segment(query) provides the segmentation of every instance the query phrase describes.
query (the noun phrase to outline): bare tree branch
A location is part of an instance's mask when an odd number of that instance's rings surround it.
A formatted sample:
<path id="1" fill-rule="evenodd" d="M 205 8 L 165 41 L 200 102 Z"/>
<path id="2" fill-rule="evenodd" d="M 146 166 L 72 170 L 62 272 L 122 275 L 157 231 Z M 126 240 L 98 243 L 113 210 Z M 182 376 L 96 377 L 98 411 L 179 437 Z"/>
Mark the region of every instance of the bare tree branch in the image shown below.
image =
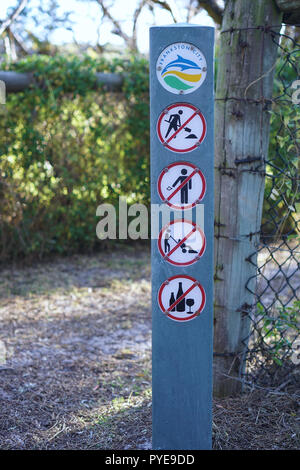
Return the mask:
<path id="1" fill-rule="evenodd" d="M 159 6 L 163 9 L 169 12 L 171 15 L 174 22 L 175 23 L 177 23 L 177 21 L 175 17 L 171 7 L 170 6 L 167 1 L 159 0 L 151 0 L 151 2 L 148 2 Z"/>
<path id="2" fill-rule="evenodd" d="M 3 21 L 0 27 L 0 37 L 8 27 L 10 27 L 13 22 L 14 22 L 24 9 L 28 3 L 29 0 L 21 0 L 19 4 L 14 11 L 10 16 L 10 17 Z"/>
<path id="3" fill-rule="evenodd" d="M 105 5 L 103 0 L 96 0 L 97 2 L 100 6 L 102 10 L 103 14 L 103 16 L 108 18 L 114 26 L 115 28 L 114 34 L 118 35 L 123 39 L 130 49 L 132 49 L 132 38 L 129 37 L 122 29 L 120 24 L 111 14 L 109 10 Z"/>
<path id="4" fill-rule="evenodd" d="M 224 9 L 218 4 L 217 0 L 198 0 L 199 6 L 205 10 L 206 10 L 208 14 L 212 17 L 215 22 L 220 25 L 222 23 L 222 19 L 224 11 Z"/>
<path id="5" fill-rule="evenodd" d="M 144 6 L 148 4 L 149 2 L 149 0 L 140 0 L 140 1 L 136 9 L 135 10 L 133 18 L 132 38 L 132 41 L 135 46 L 136 49 L 137 47 L 137 22 L 140 15 Z"/>
<path id="6" fill-rule="evenodd" d="M 99 5 L 102 9 L 103 17 L 107 17 L 113 25 L 115 29 L 113 32 L 121 37 L 130 49 L 136 51 L 137 49 L 137 25 L 138 19 L 144 7 L 148 5 L 149 7 L 158 6 L 168 11 L 171 15 L 174 22 L 176 23 L 177 21 L 172 10 L 171 6 L 169 5 L 167 0 L 140 0 L 134 12 L 133 18 L 132 37 L 128 36 L 122 29 L 120 22 L 113 17 L 108 8 L 105 4 L 105 0 L 96 0 Z"/>
<path id="7" fill-rule="evenodd" d="M 5 53 L 8 59 L 11 61 L 11 48 L 9 36 L 6 34 L 4 37 L 4 43 Z"/>
<path id="8" fill-rule="evenodd" d="M 195 15 L 199 12 L 199 6 L 195 4 L 197 4 L 197 0 L 189 0 L 189 3 L 187 7 L 186 23 L 190 23 L 190 22 Z"/>
<path id="9" fill-rule="evenodd" d="M 10 28 L 7 28 L 7 32 L 9 37 L 10 43 L 11 53 L 11 57 L 12 61 L 16 61 L 18 57 L 17 58 L 16 44 L 13 33 L 12 32 Z"/>
<path id="10" fill-rule="evenodd" d="M 17 45 L 22 51 L 24 54 L 29 55 L 30 53 L 30 52 L 26 47 L 23 42 L 23 41 L 20 36 L 16 32 L 12 31 L 10 27 L 7 28 L 7 29 L 9 33 Z"/>

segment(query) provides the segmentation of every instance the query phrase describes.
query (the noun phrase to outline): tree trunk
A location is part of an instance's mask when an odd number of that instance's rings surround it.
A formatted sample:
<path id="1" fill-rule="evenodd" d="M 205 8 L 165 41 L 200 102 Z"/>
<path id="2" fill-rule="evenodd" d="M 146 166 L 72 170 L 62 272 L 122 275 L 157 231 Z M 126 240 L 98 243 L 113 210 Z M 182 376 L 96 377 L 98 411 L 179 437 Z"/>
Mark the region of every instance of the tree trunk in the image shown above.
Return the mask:
<path id="1" fill-rule="evenodd" d="M 224 396 L 233 395 L 240 392 L 241 386 L 239 379 L 243 370 L 245 350 L 250 330 L 250 317 L 255 300 L 248 287 L 255 291 L 256 261 L 255 257 L 249 258 L 255 252 L 259 238 L 264 190 L 264 163 L 268 152 L 270 117 L 269 111 L 272 95 L 277 48 L 268 26 L 281 25 L 282 15 L 273 0 L 228 0 L 225 7 L 220 43 L 216 97 L 215 122 L 215 252 L 214 388 L 215 396 Z M 270 28 L 279 32 L 280 27 Z"/>

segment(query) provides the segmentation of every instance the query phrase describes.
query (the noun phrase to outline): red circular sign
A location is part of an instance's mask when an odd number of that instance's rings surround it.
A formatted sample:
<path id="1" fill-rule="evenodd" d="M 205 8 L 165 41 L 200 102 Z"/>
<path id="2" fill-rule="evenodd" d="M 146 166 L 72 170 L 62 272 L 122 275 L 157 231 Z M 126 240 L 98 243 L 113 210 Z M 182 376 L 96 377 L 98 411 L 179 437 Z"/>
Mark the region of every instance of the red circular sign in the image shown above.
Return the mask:
<path id="1" fill-rule="evenodd" d="M 167 279 L 161 286 L 158 293 L 158 303 L 162 312 L 167 315 L 170 319 L 181 322 L 192 320 L 200 314 L 204 308 L 206 300 L 205 290 L 197 280 L 190 276 L 184 275 L 177 275 Z"/>
<path id="2" fill-rule="evenodd" d="M 206 242 L 205 236 L 200 227 L 193 222 L 182 219 L 177 219 L 167 224 L 160 232 L 158 240 L 158 248 L 160 253 L 164 259 L 166 261 L 173 265 L 180 266 L 188 266 L 199 260 L 205 250 Z"/>
<path id="3" fill-rule="evenodd" d="M 175 103 L 164 109 L 159 118 L 157 124 L 157 134 L 160 141 L 165 147 L 174 152 L 184 153 L 189 152 L 197 148 L 205 138 L 207 128 L 205 118 L 199 109 L 193 105 L 188 103 Z"/>
<path id="4" fill-rule="evenodd" d="M 192 208 L 203 199 L 206 191 L 206 181 L 200 169 L 191 163 L 187 162 L 175 162 L 164 168 L 159 177 L 157 187 L 160 198 L 172 208 L 182 210 Z"/>

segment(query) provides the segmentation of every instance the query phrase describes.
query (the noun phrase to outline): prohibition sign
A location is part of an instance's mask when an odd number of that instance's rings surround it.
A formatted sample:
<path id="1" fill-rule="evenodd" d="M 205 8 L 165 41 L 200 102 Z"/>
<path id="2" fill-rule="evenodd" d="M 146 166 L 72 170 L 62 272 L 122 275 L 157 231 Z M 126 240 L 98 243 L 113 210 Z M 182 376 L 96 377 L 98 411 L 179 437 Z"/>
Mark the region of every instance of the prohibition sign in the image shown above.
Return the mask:
<path id="1" fill-rule="evenodd" d="M 185 162 L 175 162 L 164 168 L 159 177 L 157 187 L 160 198 L 172 208 L 182 210 L 192 208 L 203 199 L 206 189 L 206 182 L 201 170 L 191 163 Z"/>
<path id="2" fill-rule="evenodd" d="M 206 243 L 205 236 L 202 230 L 193 222 L 182 219 L 178 219 L 167 224 L 160 232 L 158 240 L 158 247 L 161 254 L 165 261 L 177 266 L 188 266 L 198 261 L 204 252 Z"/>
<path id="3" fill-rule="evenodd" d="M 158 303 L 161 311 L 171 319 L 177 321 L 188 321 L 193 319 L 201 313 L 205 305 L 206 298 L 204 289 L 198 281 L 191 276 L 183 275 L 176 275 L 166 280 L 161 286 L 158 293 Z"/>
<path id="4" fill-rule="evenodd" d="M 200 110 L 192 104 L 186 103 L 175 103 L 164 109 L 159 118 L 157 124 L 157 134 L 160 141 L 165 147 L 174 152 L 184 153 L 189 152 L 197 148 L 205 138 L 206 132 L 206 122 L 204 117 Z"/>

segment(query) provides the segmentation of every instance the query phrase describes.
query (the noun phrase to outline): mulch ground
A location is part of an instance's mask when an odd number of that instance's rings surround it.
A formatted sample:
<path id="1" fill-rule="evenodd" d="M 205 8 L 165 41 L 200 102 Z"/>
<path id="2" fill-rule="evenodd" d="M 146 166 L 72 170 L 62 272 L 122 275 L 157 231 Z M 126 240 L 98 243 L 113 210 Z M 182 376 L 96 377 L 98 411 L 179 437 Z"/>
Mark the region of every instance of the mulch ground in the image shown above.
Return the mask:
<path id="1" fill-rule="evenodd" d="M 80 255 L 36 264 L 30 267 L 10 266 L 0 272 L 0 316 L 2 325 L 0 339 L 0 449 L 151 449 L 151 371 L 150 254 L 138 249 L 116 251 L 90 256 Z M 295 374 L 284 389 L 272 390 L 252 390 L 237 398 L 219 399 L 214 401 L 214 449 L 300 449 L 299 374 Z"/>

